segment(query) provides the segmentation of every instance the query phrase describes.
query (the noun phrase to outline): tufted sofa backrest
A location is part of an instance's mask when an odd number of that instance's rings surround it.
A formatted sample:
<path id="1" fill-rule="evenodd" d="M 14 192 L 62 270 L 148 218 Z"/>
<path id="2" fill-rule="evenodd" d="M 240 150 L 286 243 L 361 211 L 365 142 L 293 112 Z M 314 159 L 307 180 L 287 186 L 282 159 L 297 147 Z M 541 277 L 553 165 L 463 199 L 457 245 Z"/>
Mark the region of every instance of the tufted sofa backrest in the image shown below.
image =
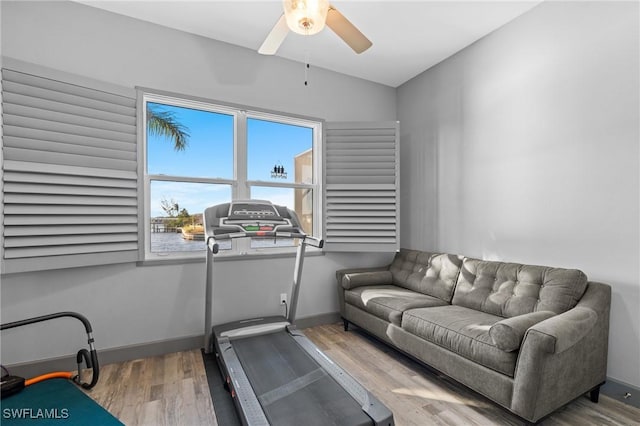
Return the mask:
<path id="1" fill-rule="evenodd" d="M 465 258 L 458 279 L 452 301 L 453 305 L 458 305 L 504 317 L 511 317 L 537 311 L 551 311 L 559 314 L 573 308 L 585 292 L 587 285 L 587 277 L 583 272 L 573 269 L 565 269 L 481 260 Z"/>
<path id="2" fill-rule="evenodd" d="M 396 255 L 390 267 L 393 279 L 393 284 L 450 302 L 453 295 L 453 291 L 462 265 L 463 258 L 455 255 L 434 253 L 405 249 L 401 249 Z"/>

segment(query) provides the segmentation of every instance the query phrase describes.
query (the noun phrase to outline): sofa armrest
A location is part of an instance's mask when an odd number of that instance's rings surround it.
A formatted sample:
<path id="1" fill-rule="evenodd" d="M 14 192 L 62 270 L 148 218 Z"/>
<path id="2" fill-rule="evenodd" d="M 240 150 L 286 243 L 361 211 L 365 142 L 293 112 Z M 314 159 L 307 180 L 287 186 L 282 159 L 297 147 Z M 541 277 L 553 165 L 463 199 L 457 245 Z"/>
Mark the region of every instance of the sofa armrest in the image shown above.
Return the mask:
<path id="1" fill-rule="evenodd" d="M 577 307 L 560 315 L 532 326 L 526 333 L 538 333 L 546 337 L 540 338 L 546 342 L 542 347 L 548 352 L 557 354 L 566 351 L 587 335 L 593 328 L 596 324 L 598 317 L 597 313 L 592 309 L 587 307 Z"/>
<path id="2" fill-rule="evenodd" d="M 380 267 L 372 267 L 354 268 L 342 269 L 336 271 L 336 278 L 339 286 L 341 286 L 342 281 L 344 276 L 348 274 L 364 272 L 368 272 L 385 271 L 389 270 L 389 266 L 384 266 Z"/>
<path id="3" fill-rule="evenodd" d="M 536 324 L 527 330 L 519 352 L 514 377 L 514 388 L 511 407 L 512 411 L 526 419 L 533 422 L 599 385 L 605 381 L 608 349 L 609 317 L 611 298 L 611 287 L 605 284 L 590 282 L 583 296 L 575 308 Z"/>
<path id="4" fill-rule="evenodd" d="M 342 279 L 341 284 L 344 289 L 352 289 L 356 287 L 363 286 L 378 285 L 391 284 L 393 279 L 392 273 L 388 270 L 384 270 L 380 271 L 357 272 L 345 274 Z"/>
<path id="5" fill-rule="evenodd" d="M 337 270 L 336 275 L 337 283 L 339 288 L 342 288 L 342 283 L 346 275 L 361 273 L 377 272 L 384 271 L 389 271 L 389 265 L 378 267 L 372 267 L 352 268 Z"/>
<path id="6" fill-rule="evenodd" d="M 388 264 L 387 266 L 377 267 L 371 267 L 353 268 L 336 270 L 337 289 L 339 308 L 340 315 L 345 319 L 345 302 L 344 291 L 345 289 L 342 284 L 345 276 L 349 274 L 364 273 L 371 272 L 386 271 L 390 270 Z"/>

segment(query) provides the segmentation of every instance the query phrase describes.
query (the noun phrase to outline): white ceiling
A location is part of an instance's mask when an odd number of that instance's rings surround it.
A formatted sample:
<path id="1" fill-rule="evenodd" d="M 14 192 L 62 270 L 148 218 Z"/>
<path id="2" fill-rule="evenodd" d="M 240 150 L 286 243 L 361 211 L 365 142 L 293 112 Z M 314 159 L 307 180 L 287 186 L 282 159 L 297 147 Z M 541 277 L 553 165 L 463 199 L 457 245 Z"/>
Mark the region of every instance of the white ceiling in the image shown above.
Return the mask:
<path id="1" fill-rule="evenodd" d="M 276 55 L 302 63 L 308 59 L 311 66 L 320 67 L 390 86 L 396 87 L 524 13 L 542 1 L 455 1 L 372 1 L 360 0 L 344 1 L 336 0 L 331 3 L 373 42 L 373 47 L 361 54 L 356 54 L 328 28 L 313 36 L 303 36 L 290 32 Z M 257 51 L 267 35 L 282 13 L 282 2 L 277 0 L 249 1 L 242 0 L 228 1 L 211 0 L 207 1 L 175 1 L 157 0 L 103 1 L 83 0 L 79 2 L 116 13 L 244 47 Z"/>

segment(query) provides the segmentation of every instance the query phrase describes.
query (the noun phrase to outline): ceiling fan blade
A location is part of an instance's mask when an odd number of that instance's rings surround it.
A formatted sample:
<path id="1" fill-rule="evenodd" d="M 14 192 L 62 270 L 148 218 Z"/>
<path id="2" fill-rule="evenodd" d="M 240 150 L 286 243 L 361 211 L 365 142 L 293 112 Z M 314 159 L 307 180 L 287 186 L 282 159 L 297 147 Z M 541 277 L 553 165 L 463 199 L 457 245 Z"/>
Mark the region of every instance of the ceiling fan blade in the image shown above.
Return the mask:
<path id="1" fill-rule="evenodd" d="M 365 37 L 355 26 L 336 9 L 332 6 L 330 6 L 327 16 L 326 23 L 337 35 L 357 53 L 360 54 L 372 46 L 372 42 Z"/>
<path id="2" fill-rule="evenodd" d="M 284 40 L 287 35 L 289 31 L 286 20 L 284 14 L 283 14 L 270 32 L 261 46 L 258 50 L 258 53 L 266 55 L 274 55 Z"/>

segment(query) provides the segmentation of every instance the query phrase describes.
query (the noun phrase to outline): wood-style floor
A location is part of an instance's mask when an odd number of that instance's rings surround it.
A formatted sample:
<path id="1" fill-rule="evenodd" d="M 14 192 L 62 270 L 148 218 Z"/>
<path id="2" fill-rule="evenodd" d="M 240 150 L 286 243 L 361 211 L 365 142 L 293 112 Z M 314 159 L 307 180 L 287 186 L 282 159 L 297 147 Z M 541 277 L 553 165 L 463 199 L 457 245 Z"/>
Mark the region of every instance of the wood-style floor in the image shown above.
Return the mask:
<path id="1" fill-rule="evenodd" d="M 346 370 L 393 411 L 396 426 L 425 425 L 522 425 L 521 420 L 486 399 L 443 376 L 438 375 L 386 346 L 357 331 L 344 332 L 340 323 L 304 329 L 305 334 L 335 362 Z M 217 425 L 200 350 L 195 350 L 102 366 L 99 384 L 88 394 L 126 425 L 189 425 Z M 612 399 L 601 394 L 599 403 L 593 405 L 587 397 L 580 398 L 543 420 L 540 425 L 640 425 L 640 410 Z"/>

